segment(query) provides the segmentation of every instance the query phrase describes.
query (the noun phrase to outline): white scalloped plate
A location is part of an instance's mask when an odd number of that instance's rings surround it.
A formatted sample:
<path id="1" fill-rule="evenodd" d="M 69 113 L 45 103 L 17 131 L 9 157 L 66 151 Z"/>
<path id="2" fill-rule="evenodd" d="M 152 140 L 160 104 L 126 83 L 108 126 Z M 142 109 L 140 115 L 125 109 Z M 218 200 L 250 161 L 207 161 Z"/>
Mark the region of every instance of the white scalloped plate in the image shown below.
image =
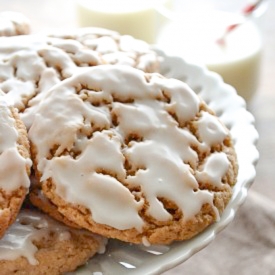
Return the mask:
<path id="1" fill-rule="evenodd" d="M 246 109 L 245 101 L 237 95 L 235 89 L 222 81 L 221 77 L 203 67 L 185 62 L 182 58 L 176 57 L 168 56 L 158 49 L 155 50 L 163 57 L 161 72 L 164 76 L 176 78 L 186 82 L 190 87 L 204 99 L 226 125 L 230 130 L 235 144 L 239 165 L 239 173 L 237 183 L 234 188 L 233 196 L 225 211 L 222 215 L 220 220 L 192 239 L 187 241 L 173 243 L 172 245 L 146 247 L 142 245 L 133 245 L 113 240 L 109 241 L 107 250 L 104 254 L 98 255 L 91 259 L 86 266 L 71 274 L 72 275 L 111 275 L 115 274 L 124 275 L 148 275 L 159 274 L 174 267 L 183 262 L 197 252 L 205 247 L 215 238 L 216 234 L 226 227 L 233 219 L 237 210 L 246 198 L 248 189 L 253 182 L 256 175 L 255 168 L 259 155 L 256 146 L 258 138 L 258 134 L 254 126 L 254 118 Z"/>

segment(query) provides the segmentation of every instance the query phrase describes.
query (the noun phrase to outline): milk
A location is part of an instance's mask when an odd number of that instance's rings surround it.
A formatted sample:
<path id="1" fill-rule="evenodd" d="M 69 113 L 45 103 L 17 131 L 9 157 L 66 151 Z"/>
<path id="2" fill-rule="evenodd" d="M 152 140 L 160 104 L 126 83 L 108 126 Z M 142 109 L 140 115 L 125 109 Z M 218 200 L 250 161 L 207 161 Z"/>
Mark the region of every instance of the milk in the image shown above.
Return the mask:
<path id="1" fill-rule="evenodd" d="M 235 14 L 220 12 L 210 12 L 206 14 L 200 13 L 197 14 L 183 13 L 181 18 L 167 24 L 163 29 L 157 40 L 157 44 L 168 53 L 181 56 L 188 61 L 205 65 L 211 70 L 221 75 L 226 83 L 228 83 L 235 87 L 238 93 L 248 101 L 252 98 L 258 87 L 262 45 L 260 35 L 257 27 L 253 22 Z M 227 35 L 223 45 L 218 44 L 217 41 L 224 33 L 227 26 L 234 23 L 241 23 L 238 27 Z"/>
<path id="2" fill-rule="evenodd" d="M 142 39 L 148 43 L 155 43 L 155 39 L 159 29 L 165 19 L 162 16 L 156 12 L 155 5 L 165 5 L 165 7 L 170 8 L 173 0 L 78 0 L 76 3 L 76 11 L 78 22 L 80 27 L 86 27 L 90 26 L 106 28 L 117 31 L 122 34 L 128 34 L 133 36 L 138 39 Z"/>

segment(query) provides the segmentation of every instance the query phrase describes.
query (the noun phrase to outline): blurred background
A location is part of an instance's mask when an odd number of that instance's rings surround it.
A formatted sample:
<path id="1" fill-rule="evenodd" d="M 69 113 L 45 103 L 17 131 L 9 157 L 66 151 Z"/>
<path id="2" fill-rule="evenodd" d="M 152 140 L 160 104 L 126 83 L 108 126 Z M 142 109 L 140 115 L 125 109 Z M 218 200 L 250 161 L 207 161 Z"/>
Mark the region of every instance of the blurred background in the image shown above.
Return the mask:
<path id="1" fill-rule="evenodd" d="M 229 53 L 229 59 L 241 58 L 241 64 L 244 60 L 239 56 L 245 53 L 257 56 L 257 60 L 249 65 L 250 69 L 255 67 L 249 78 L 243 78 L 250 88 L 245 92 L 247 107 L 255 117 L 255 122 L 260 138 L 258 144 L 260 158 L 257 168 L 257 174 L 256 179 L 249 192 L 247 200 L 241 208 L 232 224 L 208 247 L 181 265 L 165 273 L 165 275 L 186 274 L 228 275 L 233 273 L 243 275 L 247 274 L 252 275 L 260 274 L 267 275 L 275 274 L 275 243 L 274 234 L 270 235 L 270 231 L 266 231 L 268 225 L 275 224 L 275 208 L 274 204 L 275 198 L 275 171 L 274 167 L 275 159 L 275 114 L 274 110 L 275 102 L 275 1 L 262 1 L 261 6 L 257 11 L 255 23 L 258 28 L 255 32 L 254 25 L 243 30 L 247 41 L 244 51 L 239 52 L 238 47 L 233 50 L 238 52 L 237 57 Z M 23 0 L 0 0 L 0 11 L 11 10 L 21 12 L 30 19 L 33 33 L 49 28 L 77 27 L 88 24 L 89 15 L 85 14 L 87 10 L 87 0 Z M 181 52 L 181 46 L 189 42 L 190 35 L 183 35 L 182 31 L 186 25 L 183 20 L 189 17 L 169 13 L 164 16 L 173 16 L 173 20 L 169 21 L 169 24 L 164 24 L 164 19 L 160 17 L 157 26 L 154 26 L 157 37 L 147 36 L 148 42 L 180 55 L 188 50 Z M 178 0 L 170 1 L 162 1 L 167 8 L 174 7 L 174 11 L 189 14 L 202 12 L 204 15 L 216 8 L 239 14 L 242 8 L 251 2 L 243 0 L 237 1 L 192 1 Z M 241 252 L 237 244 L 238 240 L 232 240 L 232 232 L 237 232 L 248 232 L 246 240 Z M 264 207 L 258 214 L 261 218 L 266 215 L 271 222 L 260 226 L 256 220 L 257 216 L 257 209 Z M 144 22 L 150 23 L 140 16 L 139 22 L 134 25 L 135 29 L 145 31 Z M 236 243 L 228 249 L 221 247 L 231 241 Z M 212 255 L 216 252 L 223 256 L 225 260 L 219 262 L 219 255 Z M 257 246 L 251 246 L 252 242 L 258 242 Z M 211 27 L 201 33 L 207 34 Z M 274 210 L 274 215 L 270 215 L 270 209 Z M 202 59 L 193 61 L 204 63 Z M 205 263 L 205 267 L 200 267 L 201 263 Z M 258 238 L 265 238 L 264 243 Z M 194 24 L 198 21 L 192 17 Z M 235 65 L 235 70 L 240 67 Z M 199 26 L 198 31 L 203 30 Z M 238 241 L 242 243 L 241 237 Z M 242 32 L 241 27 L 238 32 Z M 225 60 L 223 64 L 229 61 Z"/>

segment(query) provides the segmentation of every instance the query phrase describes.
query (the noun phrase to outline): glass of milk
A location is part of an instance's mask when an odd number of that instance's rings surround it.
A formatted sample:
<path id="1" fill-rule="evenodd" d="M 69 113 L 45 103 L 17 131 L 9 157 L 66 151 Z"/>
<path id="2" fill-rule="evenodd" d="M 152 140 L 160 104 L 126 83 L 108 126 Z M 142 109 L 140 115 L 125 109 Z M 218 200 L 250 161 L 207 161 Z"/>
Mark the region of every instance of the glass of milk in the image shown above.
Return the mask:
<path id="1" fill-rule="evenodd" d="M 76 0 L 76 11 L 77 21 L 80 27 L 87 27 L 91 26 L 96 27 L 100 27 L 116 31 L 123 35 L 128 34 L 134 36 L 135 38 L 143 40 L 151 44 L 156 42 L 155 38 L 164 22 L 166 18 L 156 11 L 158 6 L 163 6 L 168 9 L 171 8 L 173 0 Z"/>
<path id="2" fill-rule="evenodd" d="M 205 65 L 211 70 L 221 75 L 225 82 L 235 87 L 238 93 L 247 101 L 251 99 L 257 90 L 259 82 L 260 74 L 262 47 L 262 41 L 260 31 L 257 22 L 261 7 L 258 8 L 252 16 L 246 18 L 240 12 L 245 5 L 250 3 L 246 1 L 213 1 L 208 0 L 201 1 L 197 0 L 191 1 L 179 0 L 176 7 L 177 12 L 166 14 L 172 20 L 164 26 L 157 39 L 157 45 L 168 53 L 181 56 L 188 61 Z M 233 24 L 238 24 L 236 28 L 225 36 L 223 45 L 217 42 L 224 34 L 227 27 Z"/>

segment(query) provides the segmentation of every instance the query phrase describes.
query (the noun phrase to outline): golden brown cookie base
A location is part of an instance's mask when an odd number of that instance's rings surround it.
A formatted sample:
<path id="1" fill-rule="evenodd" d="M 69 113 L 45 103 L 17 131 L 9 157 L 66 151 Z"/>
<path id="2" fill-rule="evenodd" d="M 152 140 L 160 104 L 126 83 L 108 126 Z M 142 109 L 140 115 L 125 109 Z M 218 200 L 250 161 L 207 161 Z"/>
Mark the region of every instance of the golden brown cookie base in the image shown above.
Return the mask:
<path id="1" fill-rule="evenodd" d="M 20 118 L 18 113 L 17 109 L 13 108 L 10 108 L 13 118 L 14 116 L 15 121 L 15 125 L 16 129 L 18 132 L 18 139 L 17 141 L 18 145 L 17 147 L 20 154 L 25 158 L 29 158 L 30 156 L 30 146 L 26 128 L 24 124 Z M 30 173 L 30 168 L 26 167 L 28 169 L 27 171 L 29 175 Z"/>

